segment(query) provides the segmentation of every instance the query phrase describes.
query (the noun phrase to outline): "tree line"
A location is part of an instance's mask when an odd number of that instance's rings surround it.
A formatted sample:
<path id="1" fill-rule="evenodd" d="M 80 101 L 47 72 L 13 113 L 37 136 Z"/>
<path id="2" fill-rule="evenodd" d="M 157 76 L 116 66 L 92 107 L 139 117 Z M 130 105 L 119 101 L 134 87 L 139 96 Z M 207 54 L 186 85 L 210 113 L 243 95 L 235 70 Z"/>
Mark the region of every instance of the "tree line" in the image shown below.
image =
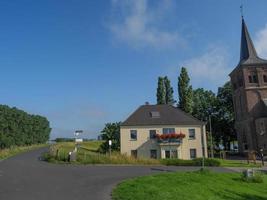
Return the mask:
<path id="1" fill-rule="evenodd" d="M 234 111 L 232 97 L 232 88 L 230 82 L 225 83 L 223 86 L 218 88 L 217 94 L 216 94 L 210 90 L 206 90 L 202 88 L 193 89 L 190 83 L 190 78 L 187 72 L 186 68 L 182 67 L 180 74 L 178 77 L 178 85 L 177 83 L 178 96 L 177 107 L 190 114 L 200 120 L 208 122 L 210 116 L 212 123 L 212 135 L 217 148 L 221 143 L 226 149 L 230 149 L 230 142 L 236 140 L 236 133 L 234 127 Z M 162 99 L 166 99 L 166 91 L 168 90 L 173 91 L 168 77 L 159 77 L 158 80 L 157 95 L 157 104 L 167 104 L 174 105 L 175 101 L 174 102 L 173 92 L 169 94 L 168 99 L 173 99 L 170 102 L 166 101 L 162 101 Z M 207 126 L 207 130 L 210 136 L 209 126 Z M 162 84 L 162 82 L 167 82 L 167 85 Z"/>
<path id="2" fill-rule="evenodd" d="M 36 144 L 40 143 L 44 143 L 48 141 L 51 130 L 49 122 L 46 118 L 42 116 L 29 114 L 22 110 L 18 109 L 15 107 L 12 108 L 6 105 L 0 105 L 0 149 L 8 148 L 12 146 L 19 146 Z"/>

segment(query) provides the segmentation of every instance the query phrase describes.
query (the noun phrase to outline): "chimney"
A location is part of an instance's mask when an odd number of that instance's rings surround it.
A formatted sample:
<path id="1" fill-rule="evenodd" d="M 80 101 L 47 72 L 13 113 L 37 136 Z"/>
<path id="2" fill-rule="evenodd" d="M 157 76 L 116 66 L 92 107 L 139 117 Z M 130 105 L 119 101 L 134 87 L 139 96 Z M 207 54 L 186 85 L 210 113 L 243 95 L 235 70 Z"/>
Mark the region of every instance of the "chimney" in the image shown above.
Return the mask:
<path id="1" fill-rule="evenodd" d="M 145 102 L 145 105 L 149 105 L 149 102 Z"/>

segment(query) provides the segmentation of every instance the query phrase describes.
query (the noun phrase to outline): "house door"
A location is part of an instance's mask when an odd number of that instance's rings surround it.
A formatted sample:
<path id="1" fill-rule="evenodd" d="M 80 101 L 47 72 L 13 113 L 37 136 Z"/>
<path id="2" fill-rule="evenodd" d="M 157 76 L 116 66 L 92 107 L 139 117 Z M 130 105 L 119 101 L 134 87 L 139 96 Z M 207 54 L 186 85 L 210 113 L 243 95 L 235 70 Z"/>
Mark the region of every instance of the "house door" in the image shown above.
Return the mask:
<path id="1" fill-rule="evenodd" d="M 170 150 L 165 150 L 165 158 L 170 158 Z"/>

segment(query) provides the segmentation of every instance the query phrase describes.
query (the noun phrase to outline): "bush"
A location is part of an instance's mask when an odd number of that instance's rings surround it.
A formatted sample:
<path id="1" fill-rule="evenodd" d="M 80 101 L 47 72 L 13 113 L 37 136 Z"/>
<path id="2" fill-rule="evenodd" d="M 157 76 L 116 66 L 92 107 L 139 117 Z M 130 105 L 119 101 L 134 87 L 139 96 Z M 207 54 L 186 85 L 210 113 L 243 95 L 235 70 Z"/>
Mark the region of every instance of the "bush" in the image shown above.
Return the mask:
<path id="1" fill-rule="evenodd" d="M 263 181 L 263 174 L 260 172 L 254 172 L 254 175 L 250 177 L 249 178 L 246 174 L 246 171 L 243 171 L 241 176 L 241 180 L 245 182 L 252 183 L 263 183 L 264 179 Z"/>
<path id="2" fill-rule="evenodd" d="M 202 166 L 202 158 L 195 158 L 197 159 L 190 160 L 174 159 L 163 159 L 161 160 L 161 164 L 167 165 L 180 166 Z M 215 159 L 205 158 L 204 161 L 205 166 L 220 166 L 220 162 L 219 161 Z"/>

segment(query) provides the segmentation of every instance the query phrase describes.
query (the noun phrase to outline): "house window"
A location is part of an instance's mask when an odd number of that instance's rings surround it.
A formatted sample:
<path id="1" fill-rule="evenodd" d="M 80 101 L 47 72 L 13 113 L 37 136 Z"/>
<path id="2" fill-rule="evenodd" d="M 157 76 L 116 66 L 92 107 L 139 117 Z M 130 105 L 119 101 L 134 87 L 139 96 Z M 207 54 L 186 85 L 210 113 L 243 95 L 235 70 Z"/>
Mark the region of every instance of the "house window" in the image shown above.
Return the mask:
<path id="1" fill-rule="evenodd" d="M 166 134 L 175 133 L 175 128 L 163 128 L 163 134 Z"/>
<path id="2" fill-rule="evenodd" d="M 151 112 L 150 113 L 151 117 L 154 118 L 160 118 L 160 113 L 157 111 L 153 111 Z"/>
<path id="3" fill-rule="evenodd" d="M 195 139 L 195 129 L 190 129 L 188 130 L 189 132 L 189 139 Z"/>
<path id="4" fill-rule="evenodd" d="M 155 139 L 156 137 L 156 130 L 151 130 L 149 131 L 150 137 L 150 139 Z"/>
<path id="5" fill-rule="evenodd" d="M 267 82 L 267 76 L 265 75 L 263 75 L 263 80 L 266 84 Z"/>
<path id="6" fill-rule="evenodd" d="M 131 155 L 133 158 L 137 158 L 137 150 L 131 150 Z"/>
<path id="7" fill-rule="evenodd" d="M 131 140 L 137 140 L 137 130 L 131 130 L 130 132 L 130 136 Z"/>
<path id="8" fill-rule="evenodd" d="M 150 151 L 150 158 L 155 159 L 157 159 L 157 150 L 153 150 L 155 149 L 151 150 Z"/>
<path id="9" fill-rule="evenodd" d="M 196 149 L 190 149 L 190 157 L 191 159 L 195 159 L 196 157 Z"/>

